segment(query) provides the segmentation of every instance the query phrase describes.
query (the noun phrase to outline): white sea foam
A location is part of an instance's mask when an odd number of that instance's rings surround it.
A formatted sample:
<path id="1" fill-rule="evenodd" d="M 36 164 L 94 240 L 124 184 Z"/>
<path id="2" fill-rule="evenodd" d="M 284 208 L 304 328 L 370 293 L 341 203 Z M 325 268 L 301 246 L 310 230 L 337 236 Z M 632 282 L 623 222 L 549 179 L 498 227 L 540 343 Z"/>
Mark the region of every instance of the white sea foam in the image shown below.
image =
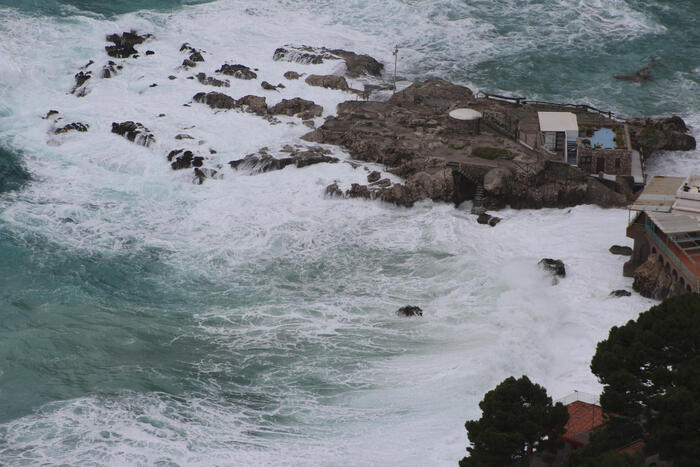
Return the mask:
<path id="1" fill-rule="evenodd" d="M 298 95 L 316 101 L 329 116 L 337 104 L 354 96 L 282 79 L 284 71 L 327 73 L 342 65 L 332 61 L 318 66 L 272 61 L 273 49 L 288 43 L 343 47 L 375 56 L 390 66 L 392 45 L 401 44 L 403 63 L 417 74 L 428 67 L 450 74 L 450 59 L 476 63 L 493 55 L 549 42 L 534 31 L 499 35 L 489 17 L 497 12 L 487 5 L 485 18 L 466 5 L 433 16 L 445 3 L 434 1 L 428 8 L 398 1 L 360 7 L 344 3 L 317 11 L 315 2 L 266 6 L 219 1 L 166 14 L 142 12 L 106 20 L 96 16 L 55 19 L 33 18 L 2 9 L 0 32 L 6 45 L 0 52 L 3 112 L 0 137 L 22 151 L 34 181 L 15 197 L 0 199 L 0 218 L 19 236 L 37 236 L 63 249 L 108 255 L 157 251 L 173 275 L 162 283 L 206 284 L 210 291 L 191 286 L 190 324 L 171 339 L 205 342 L 216 350 L 187 360 L 195 388 L 173 397 L 160 391 L 89 395 L 46 405 L 36 412 L 0 426 L 6 456 L 13 461 L 116 465 L 172 462 L 184 465 L 453 465 L 466 451 L 465 419 L 479 416 L 478 400 L 505 376 L 527 374 L 558 398 L 576 389 L 596 393 L 600 388 L 588 368 L 595 346 L 611 326 L 625 322 L 654 303 L 639 296 L 611 299 L 610 290 L 632 287 L 621 271 L 624 258 L 607 253 L 611 244 L 632 245 L 624 235 L 628 212 L 583 206 L 567 210 L 501 211 L 504 220 L 495 228 L 478 225 L 468 211 L 426 201 L 409 210 L 369 201 L 325 199 L 323 188 L 337 179 L 344 186 L 366 180 L 367 171 L 340 162 L 253 176 L 229 170 L 225 163 L 266 146 L 275 151 L 309 131 L 293 117 L 273 126 L 261 118 L 235 111 L 215 112 L 201 103 L 183 107 L 197 91 L 219 90 L 237 98 L 249 94 L 266 95 L 269 104 Z M 660 27 L 622 2 L 612 2 L 603 13 L 593 13 L 599 2 L 584 2 L 586 14 L 569 22 L 534 4 L 525 5 L 537 28 L 555 22 L 563 38 L 585 22 L 595 33 L 625 36 L 658 32 Z M 106 60 L 104 35 L 133 28 L 156 36 L 141 47 L 157 54 L 126 61 L 123 72 L 111 79 L 91 78 L 84 99 L 68 94 L 79 67 L 94 58 L 96 71 Z M 172 171 L 164 156 L 178 147 L 190 147 L 210 157 L 209 166 L 223 165 L 224 178 L 193 186 L 190 171 Z M 231 88 L 208 88 L 185 78 L 202 70 L 209 75 L 226 61 L 260 68 L 258 81 L 231 80 Z M 146 149 L 110 133 L 111 121 L 142 121 L 158 139 Z M 694 152 L 650 161 L 651 171 L 680 173 L 697 165 L 700 155 Z M 89 132 L 51 136 L 51 123 L 39 118 L 51 108 L 61 110 L 62 124 L 79 121 L 90 124 Z M 545 256 L 564 260 L 568 275 L 555 287 L 535 264 Z M 178 51 L 182 41 L 204 50 L 205 63 L 188 72 L 177 68 L 186 56 Z M 424 308 L 423 319 L 399 320 L 393 311 L 409 302 Z M 280 93 L 262 91 L 259 80 L 287 85 Z M 193 145 L 173 139 L 178 132 L 192 134 Z M 341 160 L 348 157 L 341 149 L 330 148 Z"/>

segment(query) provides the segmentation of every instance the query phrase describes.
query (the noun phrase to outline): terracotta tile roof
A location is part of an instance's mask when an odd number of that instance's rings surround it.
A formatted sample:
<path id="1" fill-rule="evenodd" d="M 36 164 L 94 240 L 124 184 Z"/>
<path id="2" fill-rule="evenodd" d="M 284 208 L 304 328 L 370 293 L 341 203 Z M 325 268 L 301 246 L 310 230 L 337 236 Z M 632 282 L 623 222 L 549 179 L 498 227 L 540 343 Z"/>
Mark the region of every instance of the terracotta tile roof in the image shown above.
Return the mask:
<path id="1" fill-rule="evenodd" d="M 583 439 L 580 435 L 588 432 L 592 429 L 600 425 L 604 422 L 603 412 L 600 406 L 580 401 L 576 401 L 566 406 L 569 413 L 569 419 L 565 427 L 565 432 L 563 436 L 566 439 L 578 441 L 583 445 Z M 585 436 L 586 442 L 588 437 Z"/>

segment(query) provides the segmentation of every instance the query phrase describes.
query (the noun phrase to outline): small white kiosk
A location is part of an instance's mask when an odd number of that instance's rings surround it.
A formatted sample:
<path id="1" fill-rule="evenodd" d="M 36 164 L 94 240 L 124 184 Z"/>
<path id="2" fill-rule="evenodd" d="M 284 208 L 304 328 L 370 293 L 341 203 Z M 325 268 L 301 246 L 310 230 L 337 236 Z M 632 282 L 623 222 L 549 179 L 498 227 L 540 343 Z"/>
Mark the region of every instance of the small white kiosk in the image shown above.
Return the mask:
<path id="1" fill-rule="evenodd" d="M 545 148 L 554 151 L 563 151 L 564 155 L 564 161 L 576 166 L 578 162 L 577 153 L 577 139 L 579 130 L 576 114 L 569 112 L 538 112 L 539 124 Z"/>

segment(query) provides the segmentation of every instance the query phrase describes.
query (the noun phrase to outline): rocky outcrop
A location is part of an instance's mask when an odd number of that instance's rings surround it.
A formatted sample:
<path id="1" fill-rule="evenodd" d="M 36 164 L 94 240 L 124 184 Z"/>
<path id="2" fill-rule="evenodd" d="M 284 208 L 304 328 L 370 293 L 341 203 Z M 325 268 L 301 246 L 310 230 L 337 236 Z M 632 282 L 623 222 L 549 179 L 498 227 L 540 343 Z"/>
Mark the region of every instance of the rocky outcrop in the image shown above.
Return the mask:
<path id="1" fill-rule="evenodd" d="M 624 80 L 636 82 L 646 82 L 651 80 L 651 71 L 649 67 L 644 67 L 633 74 L 627 75 L 614 75 L 613 78 L 620 80 Z"/>
<path id="2" fill-rule="evenodd" d="M 344 77 L 335 75 L 317 75 L 313 74 L 307 77 L 305 81 L 308 85 L 338 90 L 346 91 L 350 89 L 349 85 Z"/>
<path id="3" fill-rule="evenodd" d="M 206 104 L 214 109 L 241 109 L 245 111 L 257 114 L 262 116 L 267 114 L 266 98 L 252 95 L 247 95 L 239 99 L 235 99 L 223 93 L 213 91 L 208 93 L 201 92 L 193 95 L 193 101 Z"/>
<path id="4" fill-rule="evenodd" d="M 244 65 L 240 64 L 224 64 L 215 72 L 220 73 L 239 79 L 248 80 L 257 79 L 257 74 L 248 67 Z"/>
<path id="5" fill-rule="evenodd" d="M 408 305 L 398 309 L 396 312 L 397 315 L 403 317 L 422 317 L 423 315 L 421 307 Z"/>
<path id="6" fill-rule="evenodd" d="M 300 77 L 304 75 L 294 71 L 286 71 L 283 76 L 287 79 L 290 80 L 296 80 L 300 78 Z"/>
<path id="7" fill-rule="evenodd" d="M 230 85 L 229 80 L 220 80 L 216 78 L 212 77 L 208 77 L 205 73 L 201 72 L 196 75 L 197 80 L 202 84 L 211 86 L 220 87 L 229 87 Z"/>
<path id="8" fill-rule="evenodd" d="M 323 111 L 323 107 L 316 104 L 312 101 L 296 97 L 292 99 L 284 99 L 280 102 L 269 109 L 269 113 L 273 115 L 279 115 L 298 116 L 303 119 L 307 119 L 321 116 Z"/>
<path id="9" fill-rule="evenodd" d="M 80 122 L 74 122 L 61 127 L 54 130 L 54 134 L 64 134 L 70 131 L 87 132 L 89 128 L 89 124 L 84 124 Z"/>
<path id="10" fill-rule="evenodd" d="M 654 152 L 658 150 L 694 150 L 696 147 L 696 142 L 694 138 L 687 134 L 688 129 L 684 121 L 677 116 L 667 118 L 655 119 L 646 117 L 630 119 L 627 122 L 629 126 L 631 140 L 633 148 L 638 149 L 645 158 L 650 156 Z"/>
<path id="11" fill-rule="evenodd" d="M 113 43 L 113 45 L 104 46 L 108 55 L 115 58 L 128 58 L 139 53 L 134 47 L 134 46 L 142 43 L 153 36 L 151 34 L 139 35 L 133 30 L 129 32 L 123 32 L 121 35 L 117 34 L 113 34 L 106 36 L 106 40 Z"/>
<path id="12" fill-rule="evenodd" d="M 657 255 L 652 255 L 648 256 L 645 262 L 634 270 L 634 276 L 633 289 L 645 297 L 656 299 L 661 299 L 684 292 L 680 284 L 674 283 L 674 279 L 669 270 L 665 269 L 663 265 L 659 260 Z"/>
<path id="13" fill-rule="evenodd" d="M 626 246 L 614 245 L 609 248 L 609 252 L 614 255 L 631 256 L 633 252 L 632 248 Z"/>
<path id="14" fill-rule="evenodd" d="M 193 152 L 189 150 L 177 149 L 172 151 L 168 154 L 167 159 L 171 164 L 171 168 L 174 170 L 186 169 L 196 167 L 202 167 L 204 158 L 200 156 L 195 156 Z"/>
<path id="15" fill-rule="evenodd" d="M 557 259 L 547 258 L 543 258 L 537 263 L 541 268 L 552 276 L 552 284 L 554 285 L 558 284 L 560 278 L 564 278 L 566 274 L 565 266 L 562 260 Z"/>
<path id="16" fill-rule="evenodd" d="M 405 183 L 382 188 L 367 187 L 372 197 L 402 205 L 409 206 L 423 198 L 457 203 L 473 197 L 477 185 L 483 185 L 485 193 L 484 209 L 497 210 L 509 205 L 516 208 L 566 207 L 584 203 L 592 203 L 607 207 L 627 205 L 626 197 L 593 178 L 583 171 L 568 164 L 545 160 L 518 164 L 505 160 L 499 162 L 483 161 L 470 156 L 477 138 L 488 138 L 495 143 L 507 147 L 509 152 L 533 159 L 537 158 L 525 148 L 500 136 L 475 136 L 455 131 L 448 122 L 447 112 L 456 107 L 468 107 L 475 104 L 475 98 L 468 88 L 437 79 L 432 79 L 414 84 L 383 102 L 347 101 L 337 107 L 337 115 L 327 118 L 323 125 L 302 138 L 308 141 L 344 146 L 355 159 L 384 164 L 394 173 L 406 179 Z M 449 161 L 464 161 L 452 166 Z"/>
<path id="17" fill-rule="evenodd" d="M 346 67 L 346 74 L 352 78 L 356 78 L 365 75 L 380 77 L 384 67 L 384 65 L 368 55 L 360 55 L 353 52 L 340 49 L 332 49 L 304 46 L 299 47 L 287 45 L 275 50 L 273 55 L 273 59 L 279 61 L 287 61 L 308 64 L 318 64 L 322 63 L 326 60 L 344 60 Z"/>
<path id="18" fill-rule="evenodd" d="M 188 68 L 195 67 L 198 62 L 204 62 L 203 54 L 202 56 L 203 51 L 193 47 L 187 43 L 183 43 L 180 48 L 180 52 L 184 52 L 189 54 L 187 59 L 183 60 L 182 66 Z"/>
<path id="19" fill-rule="evenodd" d="M 225 94 L 218 92 L 208 92 L 210 93 L 199 92 L 192 97 L 195 102 L 203 103 L 214 109 L 232 109 L 239 108 L 240 106 L 237 100 Z"/>
<path id="20" fill-rule="evenodd" d="M 280 170 L 291 165 L 301 168 L 320 163 L 335 163 L 339 160 L 336 158 L 327 155 L 331 152 L 320 147 L 310 147 L 303 150 L 293 150 L 283 157 L 278 158 L 273 156 L 265 149 L 261 149 L 258 153 L 246 155 L 243 159 L 228 162 L 233 169 L 248 171 L 254 173 L 261 173 L 276 170 Z"/>
<path id="21" fill-rule="evenodd" d="M 140 123 L 136 123 L 132 121 L 126 121 L 121 123 L 113 122 L 111 132 L 120 135 L 133 142 L 147 147 L 155 142 L 155 138 L 145 126 Z"/>
<path id="22" fill-rule="evenodd" d="M 87 81 L 92 78 L 92 71 L 79 71 L 75 76 L 75 84 L 71 91 L 71 94 L 75 94 L 78 97 L 83 97 L 87 94 L 87 90 L 84 86 Z"/>

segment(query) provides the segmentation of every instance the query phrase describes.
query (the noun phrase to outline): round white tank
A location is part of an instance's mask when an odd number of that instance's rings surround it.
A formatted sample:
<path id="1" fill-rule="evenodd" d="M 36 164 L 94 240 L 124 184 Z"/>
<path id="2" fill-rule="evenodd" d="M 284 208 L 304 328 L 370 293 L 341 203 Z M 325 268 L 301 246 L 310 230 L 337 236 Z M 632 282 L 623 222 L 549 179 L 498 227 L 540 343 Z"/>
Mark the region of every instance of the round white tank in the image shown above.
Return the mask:
<path id="1" fill-rule="evenodd" d="M 449 112 L 449 119 L 448 117 L 449 125 L 452 130 L 459 132 L 463 134 L 476 135 L 480 133 L 480 122 L 482 115 L 481 113 L 473 109 L 467 108 L 458 108 Z"/>

